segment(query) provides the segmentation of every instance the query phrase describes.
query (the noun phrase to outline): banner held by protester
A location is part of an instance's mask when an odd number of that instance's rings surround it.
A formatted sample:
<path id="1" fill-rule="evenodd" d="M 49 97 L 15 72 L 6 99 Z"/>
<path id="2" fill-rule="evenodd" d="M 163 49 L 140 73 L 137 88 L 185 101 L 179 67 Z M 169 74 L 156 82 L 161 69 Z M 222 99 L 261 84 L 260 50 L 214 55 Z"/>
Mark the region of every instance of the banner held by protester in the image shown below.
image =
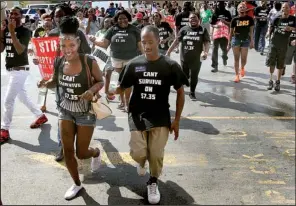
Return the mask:
<path id="1" fill-rule="evenodd" d="M 33 49 L 36 56 L 39 62 L 38 66 L 39 66 L 40 73 L 43 79 L 47 80 L 51 78 L 53 74 L 54 69 L 53 66 L 54 60 L 57 55 L 57 53 L 59 42 L 59 37 L 44 37 L 42 38 L 32 38 Z"/>

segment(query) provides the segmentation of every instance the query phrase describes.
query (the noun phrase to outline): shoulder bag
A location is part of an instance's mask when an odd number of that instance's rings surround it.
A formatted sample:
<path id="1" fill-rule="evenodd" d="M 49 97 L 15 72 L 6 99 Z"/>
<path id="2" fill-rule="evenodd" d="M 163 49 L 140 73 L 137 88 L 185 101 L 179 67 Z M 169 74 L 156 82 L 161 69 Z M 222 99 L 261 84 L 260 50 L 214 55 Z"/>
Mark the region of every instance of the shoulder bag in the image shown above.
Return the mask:
<path id="1" fill-rule="evenodd" d="M 97 97 L 94 97 L 93 101 L 91 103 L 91 108 L 90 112 L 96 115 L 96 118 L 99 120 L 105 119 L 106 118 L 112 114 L 112 111 L 109 106 L 108 107 L 105 103 L 101 102 L 99 98 L 98 98 L 98 94 L 96 94 Z M 91 88 L 91 87 L 94 83 L 94 80 L 92 76 L 90 70 L 91 72 L 90 68 L 92 68 L 92 61 L 88 61 L 88 56 L 86 55 L 85 54 L 84 58 L 86 70 L 88 82 L 88 87 Z"/>

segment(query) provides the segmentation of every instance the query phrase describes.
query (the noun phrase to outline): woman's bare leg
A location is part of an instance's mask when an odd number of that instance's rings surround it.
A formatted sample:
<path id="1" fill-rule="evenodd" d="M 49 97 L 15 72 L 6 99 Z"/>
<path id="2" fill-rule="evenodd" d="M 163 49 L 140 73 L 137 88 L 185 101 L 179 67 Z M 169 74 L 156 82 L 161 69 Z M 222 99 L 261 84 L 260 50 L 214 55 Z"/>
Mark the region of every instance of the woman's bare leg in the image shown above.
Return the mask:
<path id="1" fill-rule="evenodd" d="M 77 167 L 78 167 L 76 159 L 74 155 L 74 146 L 76 130 L 76 126 L 73 121 L 65 120 L 61 120 L 59 121 L 60 127 L 60 131 L 62 142 L 64 153 L 64 155 L 66 166 L 72 178 L 76 185 L 81 185 L 80 181 Z"/>
<path id="2" fill-rule="evenodd" d="M 100 155 L 100 151 L 98 148 L 92 149 L 94 148 L 89 147 L 91 139 L 93 134 L 94 128 L 93 126 L 77 126 L 77 130 L 76 149 L 76 154 L 79 159 L 88 159 L 92 157 L 97 157 Z"/>
<path id="3" fill-rule="evenodd" d="M 234 62 L 235 74 L 238 75 L 239 75 L 239 63 L 240 57 L 241 51 L 240 53 L 241 48 L 239 47 L 234 47 L 232 48 L 233 50 L 234 58 Z"/>

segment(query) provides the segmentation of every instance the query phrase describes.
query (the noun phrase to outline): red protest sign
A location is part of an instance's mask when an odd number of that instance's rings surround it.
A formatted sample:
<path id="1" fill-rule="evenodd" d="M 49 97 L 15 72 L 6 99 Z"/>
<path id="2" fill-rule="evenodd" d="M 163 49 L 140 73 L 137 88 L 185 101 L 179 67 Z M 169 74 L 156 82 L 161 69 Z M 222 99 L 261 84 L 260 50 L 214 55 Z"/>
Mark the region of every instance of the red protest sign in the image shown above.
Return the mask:
<path id="1" fill-rule="evenodd" d="M 54 69 L 53 66 L 54 60 L 57 55 L 57 51 L 59 43 L 59 37 L 43 37 L 41 38 L 33 38 L 31 39 L 32 41 L 34 52 L 39 62 L 38 66 L 39 66 L 40 73 L 42 77 L 42 78 L 47 80 L 51 78 L 53 74 Z"/>
<path id="2" fill-rule="evenodd" d="M 172 29 L 175 29 L 175 21 L 173 16 L 171 15 L 169 15 L 165 17 L 165 22 L 166 22 L 170 25 Z"/>

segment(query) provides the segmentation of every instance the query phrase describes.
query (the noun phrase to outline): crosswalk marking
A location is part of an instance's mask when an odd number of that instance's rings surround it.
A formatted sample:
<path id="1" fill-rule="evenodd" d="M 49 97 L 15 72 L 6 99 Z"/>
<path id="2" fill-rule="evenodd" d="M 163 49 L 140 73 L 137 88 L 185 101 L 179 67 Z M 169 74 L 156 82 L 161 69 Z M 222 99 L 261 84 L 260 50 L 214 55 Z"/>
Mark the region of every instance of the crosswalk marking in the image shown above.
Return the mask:
<path id="1" fill-rule="evenodd" d="M 186 166 L 206 166 L 208 163 L 206 156 L 203 154 L 185 155 L 187 154 L 179 155 L 177 156 L 170 153 L 165 153 L 164 161 L 164 165 L 169 167 Z M 122 165 L 126 164 L 135 165 L 135 161 L 133 160 L 128 152 L 105 152 L 101 151 L 101 155 L 102 165 L 113 166 Z M 35 154 L 26 155 L 29 159 L 37 161 L 57 168 L 66 169 L 65 164 L 64 162 L 58 163 L 54 160 L 54 153 L 50 154 L 38 153 L 33 153 Z M 79 167 L 84 167 L 90 165 L 90 159 L 88 160 L 78 160 L 78 163 Z"/>

